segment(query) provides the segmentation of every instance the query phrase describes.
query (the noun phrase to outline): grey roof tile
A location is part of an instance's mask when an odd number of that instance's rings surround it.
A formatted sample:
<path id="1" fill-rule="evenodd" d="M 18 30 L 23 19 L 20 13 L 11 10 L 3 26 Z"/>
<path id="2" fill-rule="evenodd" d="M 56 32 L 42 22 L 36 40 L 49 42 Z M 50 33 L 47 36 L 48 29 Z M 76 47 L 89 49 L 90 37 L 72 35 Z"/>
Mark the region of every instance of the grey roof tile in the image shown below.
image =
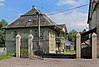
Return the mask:
<path id="1" fill-rule="evenodd" d="M 21 18 L 19 18 L 7 26 L 3 27 L 5 28 L 9 28 L 20 27 L 29 27 L 38 26 L 38 18 L 36 12 L 38 12 L 42 14 L 40 11 L 33 7 L 31 10 L 24 14 L 19 17 Z M 55 25 L 55 23 L 49 18 L 44 14 L 42 15 L 40 15 L 40 25 L 43 26 L 48 26 Z"/>

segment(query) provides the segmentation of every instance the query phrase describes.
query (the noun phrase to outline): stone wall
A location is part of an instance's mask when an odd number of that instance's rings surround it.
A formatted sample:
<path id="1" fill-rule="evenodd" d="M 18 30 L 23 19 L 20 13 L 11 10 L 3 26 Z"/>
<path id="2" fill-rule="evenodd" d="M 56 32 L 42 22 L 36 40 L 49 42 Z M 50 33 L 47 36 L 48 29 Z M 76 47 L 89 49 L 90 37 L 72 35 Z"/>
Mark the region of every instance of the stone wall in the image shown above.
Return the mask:
<path id="1" fill-rule="evenodd" d="M 97 24 L 96 25 L 97 29 L 96 34 L 97 32 L 97 41 L 98 39 L 97 44 L 97 54 L 99 58 L 99 4 L 97 5 L 96 14 L 96 20 Z"/>
<path id="2" fill-rule="evenodd" d="M 35 48 L 36 48 L 38 40 L 38 36 L 37 38 L 38 34 L 37 28 L 24 28 L 22 29 L 7 29 L 5 33 L 6 37 L 5 41 L 5 45 L 7 49 L 7 52 L 15 52 L 16 45 L 15 38 L 15 37 L 18 33 L 21 37 L 22 44 L 27 45 L 28 41 L 27 43 L 28 36 L 30 33 L 34 36 L 33 40 L 33 44 Z M 47 53 L 49 51 L 47 50 L 49 46 L 47 45 L 49 44 L 48 39 L 48 31 L 51 29 L 47 28 L 41 28 L 41 44 L 44 45 L 43 49 L 46 50 Z M 31 32 L 31 30 L 32 30 L 32 31 Z M 45 49 L 45 47 L 46 47 L 46 48 Z"/>
<path id="3" fill-rule="evenodd" d="M 95 10 L 91 9 L 90 12 L 91 10 L 90 15 L 92 15 L 91 19 L 93 19 L 88 21 L 90 21 L 89 24 L 89 28 L 90 30 L 96 27 L 97 41 L 98 39 L 97 44 L 97 53 L 99 58 L 99 4 L 97 4 L 97 7 L 96 5 Z M 92 7 L 91 6 L 91 8 L 92 8 Z"/>

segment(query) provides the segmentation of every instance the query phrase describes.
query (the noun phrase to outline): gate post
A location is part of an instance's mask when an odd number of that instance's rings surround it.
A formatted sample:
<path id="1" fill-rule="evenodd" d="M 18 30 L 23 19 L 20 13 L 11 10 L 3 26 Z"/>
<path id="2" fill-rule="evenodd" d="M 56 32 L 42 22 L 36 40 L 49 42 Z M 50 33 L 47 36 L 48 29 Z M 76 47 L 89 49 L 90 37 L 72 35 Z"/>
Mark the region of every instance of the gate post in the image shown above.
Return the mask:
<path id="1" fill-rule="evenodd" d="M 92 59 L 96 59 L 97 57 L 97 34 L 93 33 L 92 36 Z"/>
<path id="2" fill-rule="evenodd" d="M 21 40 L 21 36 L 18 34 L 16 37 L 16 57 L 20 58 L 20 50 Z"/>
<path id="3" fill-rule="evenodd" d="M 78 33 L 76 36 L 76 58 L 79 59 L 81 58 L 81 46 L 80 48 L 81 42 L 81 35 Z"/>
<path id="4" fill-rule="evenodd" d="M 32 39 L 33 41 L 33 35 L 31 33 L 28 37 L 28 56 L 30 59 L 33 55 L 33 44 Z"/>

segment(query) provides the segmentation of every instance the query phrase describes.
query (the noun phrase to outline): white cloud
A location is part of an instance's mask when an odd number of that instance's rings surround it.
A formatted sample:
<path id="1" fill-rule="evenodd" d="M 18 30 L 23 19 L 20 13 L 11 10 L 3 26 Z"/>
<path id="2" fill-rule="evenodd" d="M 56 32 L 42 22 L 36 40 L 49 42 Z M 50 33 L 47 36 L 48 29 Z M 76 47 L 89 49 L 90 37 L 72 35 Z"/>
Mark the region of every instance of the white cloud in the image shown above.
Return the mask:
<path id="1" fill-rule="evenodd" d="M 86 0 L 78 0 L 80 1 L 76 0 L 59 0 L 57 5 L 59 6 L 68 5 L 76 6 L 86 3 Z"/>
<path id="2" fill-rule="evenodd" d="M 66 24 L 68 32 L 69 31 L 73 29 L 77 30 L 78 31 L 82 31 L 84 29 L 88 28 L 87 21 L 86 23 L 87 19 L 87 14 L 85 13 L 80 12 L 75 10 L 76 11 L 72 11 L 74 12 L 68 14 L 68 16 L 66 13 L 62 13 L 54 15 L 51 16 L 50 14 L 50 18 L 54 21 L 59 24 Z"/>
<path id="3" fill-rule="evenodd" d="M 5 4 L 4 5 L 5 0 L 0 0 L 0 6 L 4 6 Z"/>

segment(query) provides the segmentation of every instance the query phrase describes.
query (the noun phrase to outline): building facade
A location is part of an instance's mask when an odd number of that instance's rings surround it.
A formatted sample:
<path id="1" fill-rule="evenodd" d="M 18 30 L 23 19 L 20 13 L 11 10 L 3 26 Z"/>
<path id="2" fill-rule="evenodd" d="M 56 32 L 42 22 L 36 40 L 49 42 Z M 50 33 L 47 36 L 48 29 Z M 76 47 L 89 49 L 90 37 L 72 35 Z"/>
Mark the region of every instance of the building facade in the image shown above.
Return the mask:
<path id="1" fill-rule="evenodd" d="M 16 40 L 16 36 L 18 33 L 21 37 L 21 47 L 28 47 L 28 35 L 31 34 L 33 35 L 33 49 L 36 50 L 38 49 L 38 34 L 39 36 L 38 32 L 39 34 L 38 29 L 38 25 L 40 21 L 40 47 L 44 53 L 56 53 L 56 50 L 63 50 L 64 48 L 64 39 L 65 41 L 64 35 L 66 35 L 67 31 L 66 26 L 65 24 L 59 25 L 55 23 L 49 18 L 44 14 L 43 14 L 37 9 L 33 6 L 31 10 L 30 10 L 26 13 L 22 15 L 16 20 L 10 24 L 2 28 L 6 29 L 5 30 L 5 45 L 8 53 L 9 52 L 15 52 L 16 45 L 15 38 Z M 39 12 L 39 17 L 38 16 L 37 12 L 38 14 Z M 39 19 L 39 22 L 38 20 Z"/>
<path id="2" fill-rule="evenodd" d="M 94 32 L 97 34 L 97 41 L 98 39 L 97 44 L 97 54 L 99 58 L 99 0 L 90 0 L 89 11 L 88 18 L 88 22 L 87 22 L 89 25 L 89 29 L 92 35 L 93 31 Z M 90 35 L 90 37 L 91 37 L 91 36 Z"/>

